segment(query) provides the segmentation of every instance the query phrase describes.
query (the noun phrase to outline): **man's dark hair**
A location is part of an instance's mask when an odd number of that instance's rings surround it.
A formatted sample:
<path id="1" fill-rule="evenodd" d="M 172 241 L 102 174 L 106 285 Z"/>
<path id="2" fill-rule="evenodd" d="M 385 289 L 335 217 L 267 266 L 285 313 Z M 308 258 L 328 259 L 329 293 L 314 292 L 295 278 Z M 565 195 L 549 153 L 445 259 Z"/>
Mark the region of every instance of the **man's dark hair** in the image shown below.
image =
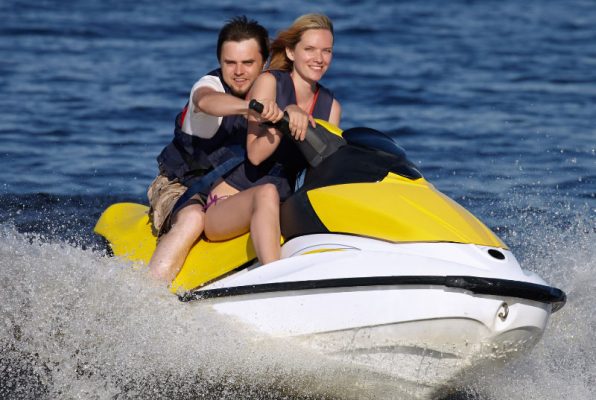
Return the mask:
<path id="1" fill-rule="evenodd" d="M 222 47 L 224 42 L 231 41 L 239 42 L 244 40 L 255 39 L 259 45 L 261 54 L 265 63 L 269 55 L 269 37 L 267 29 L 262 26 L 255 20 L 250 20 L 245 16 L 239 16 L 231 19 L 220 29 L 217 45 L 217 55 L 218 61 L 220 60 Z"/>

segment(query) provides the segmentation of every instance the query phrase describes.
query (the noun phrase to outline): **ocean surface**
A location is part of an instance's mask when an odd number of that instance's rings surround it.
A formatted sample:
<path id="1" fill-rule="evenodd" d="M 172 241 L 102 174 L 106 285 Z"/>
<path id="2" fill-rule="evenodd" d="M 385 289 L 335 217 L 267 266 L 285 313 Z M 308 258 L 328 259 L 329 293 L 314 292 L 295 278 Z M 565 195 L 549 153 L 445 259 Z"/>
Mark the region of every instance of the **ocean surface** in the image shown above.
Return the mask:
<path id="1" fill-rule="evenodd" d="M 1 0 L 0 11 L 0 399 L 142 399 L 146 398 L 299 399 L 343 398 L 341 374 L 333 375 L 331 365 L 287 348 L 284 343 L 255 338 L 205 308 L 195 307 L 201 322 L 189 322 L 189 310 L 164 288 L 150 283 L 142 267 L 105 256 L 101 242 L 92 234 L 94 223 L 108 205 L 121 201 L 146 202 L 144 191 L 156 173 L 155 157 L 171 138 L 174 119 L 195 80 L 216 66 L 215 46 L 218 29 L 228 19 L 241 13 L 257 19 L 274 34 L 305 12 L 324 12 L 335 21 L 336 35 L 333 64 L 323 81 L 343 104 L 342 128 L 365 125 L 394 135 L 430 182 L 478 216 L 511 247 L 524 268 L 535 272 L 568 294 L 568 305 L 552 316 L 545 335 L 533 352 L 450 397 L 457 400 L 562 399 L 586 400 L 596 398 L 596 276 L 596 2 L 591 0 L 545 1 L 322 1 L 271 2 L 255 1 L 30 1 Z"/>

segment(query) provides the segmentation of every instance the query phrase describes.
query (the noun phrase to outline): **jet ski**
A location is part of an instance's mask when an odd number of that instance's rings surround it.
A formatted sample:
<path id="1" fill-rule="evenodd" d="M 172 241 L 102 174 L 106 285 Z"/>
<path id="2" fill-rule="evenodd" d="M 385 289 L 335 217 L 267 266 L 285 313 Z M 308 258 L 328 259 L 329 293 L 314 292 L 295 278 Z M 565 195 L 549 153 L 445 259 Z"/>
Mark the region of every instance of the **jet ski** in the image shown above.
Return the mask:
<path id="1" fill-rule="evenodd" d="M 534 273 L 522 269 L 507 245 L 467 210 L 440 192 L 425 179 L 393 137 L 369 128 L 352 128 L 344 131 L 324 121 L 317 121 L 317 128 L 309 132 L 301 149 L 308 163 L 303 184 L 281 207 L 282 255 L 281 260 L 265 265 L 258 264 L 249 234 L 224 242 L 197 241 L 170 288 L 188 306 L 205 305 L 266 337 L 284 338 L 341 364 L 381 377 L 417 395 L 427 396 L 462 384 L 470 373 L 482 367 L 498 365 L 531 349 L 544 333 L 550 315 L 565 305 L 566 295 Z M 98 221 L 94 231 L 108 240 L 113 254 L 134 261 L 148 262 L 157 242 L 147 215 L 148 206 L 131 203 L 118 203 L 109 207 Z"/>

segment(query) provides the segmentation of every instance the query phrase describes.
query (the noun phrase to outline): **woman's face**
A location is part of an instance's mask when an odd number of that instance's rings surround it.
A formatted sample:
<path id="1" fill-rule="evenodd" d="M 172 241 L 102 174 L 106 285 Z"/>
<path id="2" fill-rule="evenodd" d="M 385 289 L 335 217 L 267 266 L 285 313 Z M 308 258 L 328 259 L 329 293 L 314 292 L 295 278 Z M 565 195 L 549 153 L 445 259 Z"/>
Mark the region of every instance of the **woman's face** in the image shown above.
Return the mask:
<path id="1" fill-rule="evenodd" d="M 333 34 L 328 30 L 324 29 L 311 29 L 304 32 L 294 49 L 286 49 L 287 56 L 293 61 L 293 70 L 299 74 L 305 80 L 311 82 L 316 82 L 320 80 L 327 70 L 332 60 Z"/>

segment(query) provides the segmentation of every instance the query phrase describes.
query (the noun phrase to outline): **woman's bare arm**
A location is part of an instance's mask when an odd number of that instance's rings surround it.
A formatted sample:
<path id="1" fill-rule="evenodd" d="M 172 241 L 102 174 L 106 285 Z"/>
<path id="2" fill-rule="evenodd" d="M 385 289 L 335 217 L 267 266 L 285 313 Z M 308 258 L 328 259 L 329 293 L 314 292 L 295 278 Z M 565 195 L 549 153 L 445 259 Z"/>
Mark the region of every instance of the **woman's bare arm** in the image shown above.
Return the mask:
<path id="1" fill-rule="evenodd" d="M 332 105 L 330 113 L 329 122 L 333 124 L 334 125 L 339 127 L 341 116 L 341 106 L 339 102 L 335 99 L 334 98 Z"/>
<path id="2" fill-rule="evenodd" d="M 250 162 L 255 165 L 258 165 L 272 155 L 281 141 L 282 134 L 275 129 L 259 126 L 259 122 L 264 119 L 275 122 L 283 117 L 283 112 L 277 106 L 276 101 L 276 86 L 277 82 L 274 76 L 268 73 L 264 73 L 258 78 L 249 92 L 248 98 L 255 99 L 263 104 L 264 109 L 259 117 L 250 113 L 248 119 L 247 144 L 247 152 Z"/>

